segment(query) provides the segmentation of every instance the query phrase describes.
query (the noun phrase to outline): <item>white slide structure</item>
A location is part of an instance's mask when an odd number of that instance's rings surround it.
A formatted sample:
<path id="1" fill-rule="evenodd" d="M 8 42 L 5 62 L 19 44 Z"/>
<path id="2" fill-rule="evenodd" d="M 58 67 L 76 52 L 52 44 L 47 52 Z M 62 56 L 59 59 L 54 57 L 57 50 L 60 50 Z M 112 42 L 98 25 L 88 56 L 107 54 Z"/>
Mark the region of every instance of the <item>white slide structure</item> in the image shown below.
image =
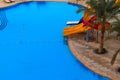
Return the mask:
<path id="1" fill-rule="evenodd" d="M 80 22 L 78 21 L 70 21 L 66 22 L 67 25 L 71 25 L 78 24 Z"/>

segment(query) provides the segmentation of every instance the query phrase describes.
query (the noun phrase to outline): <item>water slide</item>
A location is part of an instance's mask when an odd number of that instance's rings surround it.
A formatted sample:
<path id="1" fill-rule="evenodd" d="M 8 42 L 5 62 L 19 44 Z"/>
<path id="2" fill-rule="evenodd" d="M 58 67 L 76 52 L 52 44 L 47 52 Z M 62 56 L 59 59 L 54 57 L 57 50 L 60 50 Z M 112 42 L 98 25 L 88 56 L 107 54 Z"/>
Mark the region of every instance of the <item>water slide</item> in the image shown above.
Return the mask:
<path id="1" fill-rule="evenodd" d="M 72 27 L 66 28 L 64 30 L 64 36 L 67 36 L 78 33 L 85 32 L 91 29 L 91 27 L 87 27 L 83 25 L 85 24 L 82 23 L 77 25 L 76 25 Z"/>
<path id="2" fill-rule="evenodd" d="M 91 29 L 91 27 L 86 26 L 85 27 L 83 23 L 81 23 L 74 26 L 65 28 L 64 29 L 63 33 L 65 37 L 66 36 L 67 36 L 78 33 L 85 32 Z M 88 22 L 91 18 L 88 14 L 86 10 L 83 16 L 83 18 L 87 20 Z"/>
<path id="3" fill-rule="evenodd" d="M 71 27 L 64 28 L 63 34 L 65 35 L 63 36 L 67 36 L 78 33 L 85 32 L 93 28 L 97 30 L 101 30 L 102 26 L 103 25 L 99 24 L 93 26 L 91 25 L 92 26 L 88 25 L 90 26 L 86 25 L 91 23 L 90 22 L 95 20 L 96 18 L 96 16 L 92 16 L 88 15 L 88 13 L 89 12 L 85 11 L 83 16 L 82 21 L 81 23 L 74 26 L 69 26 Z M 106 30 L 110 29 L 112 25 L 108 22 L 106 22 L 106 25 L 105 30 Z M 92 9 L 91 8 L 91 10 L 92 10 Z"/>

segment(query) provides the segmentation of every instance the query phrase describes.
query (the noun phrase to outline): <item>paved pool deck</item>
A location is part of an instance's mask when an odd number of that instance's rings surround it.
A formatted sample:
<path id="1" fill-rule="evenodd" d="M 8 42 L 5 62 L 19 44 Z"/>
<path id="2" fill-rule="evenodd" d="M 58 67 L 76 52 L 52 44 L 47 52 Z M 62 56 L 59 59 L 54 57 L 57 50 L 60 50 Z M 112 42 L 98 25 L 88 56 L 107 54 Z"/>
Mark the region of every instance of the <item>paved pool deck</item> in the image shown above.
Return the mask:
<path id="1" fill-rule="evenodd" d="M 120 41 L 118 40 L 112 39 L 114 38 L 110 39 L 109 40 L 106 36 L 105 43 L 104 47 L 108 50 L 108 53 L 104 54 L 98 54 L 94 53 L 94 50 L 97 48 L 99 48 L 99 43 L 92 42 L 86 43 L 85 39 L 84 41 L 85 37 L 85 33 L 80 33 L 82 34 L 77 34 L 69 36 L 68 42 L 69 46 L 70 49 L 75 57 L 87 67 L 94 72 L 106 77 L 110 78 L 112 80 L 120 80 L 120 73 L 118 72 L 117 71 L 117 70 L 120 66 L 120 54 L 117 58 L 115 63 L 113 64 L 115 65 L 111 65 L 111 63 L 110 63 L 113 56 L 118 49 L 119 47 L 120 49 Z M 89 47 L 91 48 L 87 48 L 87 44 Z"/>

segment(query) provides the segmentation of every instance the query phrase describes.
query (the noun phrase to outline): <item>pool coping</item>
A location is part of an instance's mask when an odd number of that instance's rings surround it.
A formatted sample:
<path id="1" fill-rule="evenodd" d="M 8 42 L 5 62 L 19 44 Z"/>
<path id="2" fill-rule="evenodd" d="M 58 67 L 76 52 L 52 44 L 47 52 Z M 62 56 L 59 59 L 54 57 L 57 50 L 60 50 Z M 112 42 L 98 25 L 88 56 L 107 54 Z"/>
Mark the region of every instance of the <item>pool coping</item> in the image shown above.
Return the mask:
<path id="1" fill-rule="evenodd" d="M 94 68 L 93 68 L 91 64 L 86 61 L 83 57 L 84 56 L 80 56 L 73 45 L 71 38 L 69 36 L 68 40 L 68 44 L 71 51 L 76 58 L 82 63 L 89 69 L 96 73 L 101 75 L 105 77 L 107 77 L 109 76 L 105 74 L 105 75 Z"/>
<path id="2" fill-rule="evenodd" d="M 29 2 L 47 2 L 45 1 L 54 2 L 66 2 L 63 0 L 56 0 L 58 1 L 54 0 L 33 0 L 35 1 L 31 0 L 16 0 L 15 2 L 7 3 L 2 0 L 0 3 L 0 8 L 5 8 L 13 6 L 19 4 Z"/>
<path id="3" fill-rule="evenodd" d="M 16 0 L 15 2 L 7 3 L 3 1 L 5 0 L 1 0 L 0 3 L 0 8 L 4 8 L 8 7 L 19 4 L 27 2 L 47 2 L 45 1 L 50 2 L 64 2 L 74 4 L 78 4 L 82 6 L 88 7 L 88 5 L 83 2 L 80 1 L 80 0 L 76 2 L 76 0 Z"/>

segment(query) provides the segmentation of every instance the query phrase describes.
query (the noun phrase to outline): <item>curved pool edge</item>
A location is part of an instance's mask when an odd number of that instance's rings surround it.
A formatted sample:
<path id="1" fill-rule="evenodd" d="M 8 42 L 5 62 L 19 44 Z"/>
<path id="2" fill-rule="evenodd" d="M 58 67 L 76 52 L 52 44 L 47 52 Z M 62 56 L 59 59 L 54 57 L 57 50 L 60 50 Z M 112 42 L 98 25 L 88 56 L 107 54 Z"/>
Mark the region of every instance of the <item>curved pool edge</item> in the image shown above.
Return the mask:
<path id="1" fill-rule="evenodd" d="M 81 56 L 77 51 L 75 48 L 74 44 L 71 38 L 72 37 L 68 37 L 68 45 L 71 52 L 75 57 L 77 59 L 82 63 L 83 63 L 84 67 L 85 66 L 92 71 L 100 75 L 110 79 L 111 80 L 119 80 L 119 78 L 115 76 L 114 76 L 111 74 L 106 73 L 97 69 L 98 68 L 92 67 L 94 65 L 92 64 L 85 59 L 86 58 L 83 58 L 87 56 Z"/>
<path id="2" fill-rule="evenodd" d="M 45 1 L 50 2 L 64 2 L 74 4 L 78 4 L 85 7 L 88 7 L 88 5 L 81 1 L 78 1 L 78 2 L 75 0 L 33 0 L 35 1 L 31 0 L 18 0 L 14 2 L 8 3 L 7 3 L 2 0 L 0 3 L 0 8 L 4 8 L 8 7 L 22 3 L 29 2 L 47 2 Z"/>
<path id="3" fill-rule="evenodd" d="M 12 3 L 7 3 L 3 1 L 0 3 L 0 8 L 5 8 L 13 6 L 19 4 L 29 2 L 46 2 L 44 1 L 53 2 L 66 2 L 68 1 L 60 0 L 33 0 L 35 1 L 31 0 L 18 0 L 20 1 L 10 2 Z"/>

